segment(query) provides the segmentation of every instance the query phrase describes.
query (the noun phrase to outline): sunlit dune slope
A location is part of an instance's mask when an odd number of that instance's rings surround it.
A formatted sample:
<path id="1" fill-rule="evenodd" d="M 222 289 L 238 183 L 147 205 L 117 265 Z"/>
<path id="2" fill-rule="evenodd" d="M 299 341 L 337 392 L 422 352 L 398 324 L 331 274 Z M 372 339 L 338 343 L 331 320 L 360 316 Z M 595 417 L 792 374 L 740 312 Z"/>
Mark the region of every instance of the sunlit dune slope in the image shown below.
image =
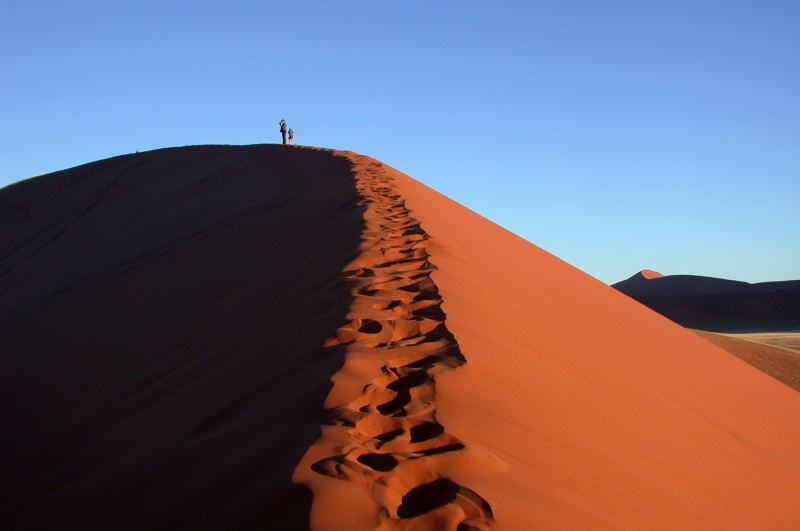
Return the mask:
<path id="1" fill-rule="evenodd" d="M 396 186 L 431 238 L 430 259 L 438 268 L 432 276 L 443 298 L 447 324 L 468 362 L 456 371 L 443 374 L 437 381 L 439 417 L 453 434 L 470 443 L 486 464 L 496 458 L 497 466 L 473 470 L 469 478 L 455 478 L 491 502 L 499 529 L 619 529 L 623 528 L 696 529 L 791 529 L 800 525 L 795 493 L 800 492 L 800 394 L 602 283 L 397 171 Z"/>

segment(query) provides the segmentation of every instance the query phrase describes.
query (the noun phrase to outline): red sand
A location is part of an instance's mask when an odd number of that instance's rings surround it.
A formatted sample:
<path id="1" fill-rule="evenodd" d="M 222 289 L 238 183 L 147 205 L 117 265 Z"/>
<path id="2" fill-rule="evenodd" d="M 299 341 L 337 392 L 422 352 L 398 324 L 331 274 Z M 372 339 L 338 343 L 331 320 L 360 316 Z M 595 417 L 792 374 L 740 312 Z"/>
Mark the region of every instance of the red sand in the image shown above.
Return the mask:
<path id="1" fill-rule="evenodd" d="M 692 330 L 697 334 L 771 376 L 796 390 L 800 392 L 800 353 L 792 350 L 760 343 L 748 339 L 734 337 L 706 331 Z"/>
<path id="2" fill-rule="evenodd" d="M 642 276 L 647 279 L 651 279 L 660 278 L 664 276 L 663 274 L 650 270 L 644 270 L 640 271 L 641 276 Z"/>
<path id="3" fill-rule="evenodd" d="M 333 376 L 334 386 L 324 405 L 338 411 L 318 442 L 312 446 L 295 471 L 295 480 L 309 485 L 315 493 L 310 522 L 313 529 L 369 529 L 392 530 L 440 529 L 488 529 L 493 522 L 491 506 L 481 495 L 454 480 L 457 470 L 473 468 L 473 453 L 438 420 L 436 379 L 466 363 L 445 322 L 441 298 L 431 276 L 435 269 L 428 260 L 430 240 L 406 206 L 382 164 L 368 158 L 346 153 L 354 168 L 357 187 L 366 207 L 365 224 L 360 255 L 344 269 L 354 296 L 347 322 L 325 344 L 331 348 L 346 346 L 347 354 L 344 367 Z"/>
<path id="4" fill-rule="evenodd" d="M 600 282 L 399 172 L 393 172 L 397 187 L 431 239 L 431 260 L 439 269 L 432 275 L 444 300 L 447 325 L 459 343 L 468 363 L 456 371 L 443 374 L 437 381 L 437 406 L 441 422 L 471 447 L 484 464 L 453 473 L 456 479 L 491 502 L 499 529 L 607 528 L 786 529 L 800 526 L 800 508 L 795 497 L 800 488 L 800 394 L 787 387 Z"/>
<path id="5" fill-rule="evenodd" d="M 800 490 L 800 394 L 596 280 L 410 178 L 367 157 L 287 146 L 204 147 L 151 152 L 111 159 L 12 186 L 0 192 L 4 229 L 0 236 L 0 344 L 2 348 L 0 419 L 7 433 L 0 449 L 0 527 L 12 529 L 450 529 L 796 529 L 800 524 L 797 494 Z"/>

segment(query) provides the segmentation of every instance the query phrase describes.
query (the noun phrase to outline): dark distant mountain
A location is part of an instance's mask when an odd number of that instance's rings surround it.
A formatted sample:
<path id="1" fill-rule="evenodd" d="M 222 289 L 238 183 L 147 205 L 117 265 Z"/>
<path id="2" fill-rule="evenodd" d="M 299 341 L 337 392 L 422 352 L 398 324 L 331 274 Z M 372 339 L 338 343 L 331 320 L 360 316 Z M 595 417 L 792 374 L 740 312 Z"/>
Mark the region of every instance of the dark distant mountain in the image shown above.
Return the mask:
<path id="1" fill-rule="evenodd" d="M 751 283 L 718 278 L 692 275 L 672 275 L 666 276 L 645 269 L 623 281 L 613 284 L 615 288 L 683 326 L 714 331 L 779 331 L 800 330 L 800 280 Z"/>

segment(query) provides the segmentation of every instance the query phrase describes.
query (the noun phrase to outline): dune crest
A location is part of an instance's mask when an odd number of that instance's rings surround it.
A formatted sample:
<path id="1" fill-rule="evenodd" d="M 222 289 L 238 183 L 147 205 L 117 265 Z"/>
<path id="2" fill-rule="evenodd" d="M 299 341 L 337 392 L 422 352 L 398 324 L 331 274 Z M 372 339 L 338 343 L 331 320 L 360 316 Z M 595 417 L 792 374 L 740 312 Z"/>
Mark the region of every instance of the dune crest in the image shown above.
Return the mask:
<path id="1" fill-rule="evenodd" d="M 467 362 L 453 336 L 446 327 L 441 298 L 430 274 L 437 268 L 428 260 L 428 237 L 397 191 L 382 164 L 364 156 L 341 154 L 351 162 L 357 190 L 363 199 L 365 226 L 359 256 L 345 268 L 345 276 L 353 285 L 353 300 L 348 320 L 324 345 L 330 348 L 346 347 L 346 364 L 333 377 L 334 385 L 325 406 L 336 409 L 328 426 L 295 471 L 295 480 L 310 484 L 315 496 L 311 519 L 313 529 L 340 529 L 344 523 L 331 515 L 347 516 L 347 529 L 452 529 L 467 530 L 488 529 L 494 518 L 489 504 L 479 494 L 449 478 L 451 469 L 463 468 L 465 443 L 449 433 L 436 417 L 435 376 Z M 340 509 L 348 490 L 341 490 L 341 479 L 362 488 L 356 497 L 362 505 L 358 514 Z M 339 510 L 325 509 L 336 505 Z"/>
<path id="2" fill-rule="evenodd" d="M 640 275 L 646 279 L 651 279 L 660 278 L 664 276 L 664 275 L 658 272 L 650 270 L 645 269 L 645 270 L 640 271 Z"/>
<path id="3" fill-rule="evenodd" d="M 795 497 L 800 490 L 800 394 L 615 290 L 389 166 L 350 153 L 296 146 L 254 145 L 173 148 L 112 158 L 29 180 L 0 190 L 0 272 L 0 415 L 5 437 L 0 440 L 0 528 L 33 530 L 240 529 L 388 530 L 675 529 L 796 529 L 800 520 Z M 663 285 L 672 277 L 640 282 Z"/>
<path id="4" fill-rule="evenodd" d="M 356 256 L 364 225 L 349 164 L 329 151 L 271 145 L 191 146 L 124 155 L 24 181 L 0 190 L 0 219 L 0 357 L 0 418 L 5 434 L 0 440 L 0 529 L 105 531 L 109 530 L 182 529 L 201 531 L 256 529 L 308 529 L 311 491 L 290 481 L 297 463 L 319 434 L 320 410 L 342 358 L 320 347 L 349 311 L 351 296 L 340 271 Z"/>

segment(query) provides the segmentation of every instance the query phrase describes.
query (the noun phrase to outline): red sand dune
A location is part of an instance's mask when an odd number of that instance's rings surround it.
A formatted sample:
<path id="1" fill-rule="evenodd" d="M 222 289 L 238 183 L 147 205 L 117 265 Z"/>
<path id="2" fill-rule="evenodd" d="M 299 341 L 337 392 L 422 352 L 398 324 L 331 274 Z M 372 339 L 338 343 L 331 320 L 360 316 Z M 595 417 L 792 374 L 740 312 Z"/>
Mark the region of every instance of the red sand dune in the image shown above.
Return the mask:
<path id="1" fill-rule="evenodd" d="M 347 153 L 278 146 L 182 148 L 111 159 L 22 183 L 0 192 L 5 228 L 28 232 L 1 241 L 0 341 L 4 366 L 0 418 L 9 434 L 0 450 L 4 472 L 0 524 L 9 528 L 356 529 L 791 529 L 800 525 L 796 494 L 800 488 L 800 394 L 607 286 L 408 177 L 369 158 Z"/>
<path id="2" fill-rule="evenodd" d="M 650 270 L 643 270 L 639 272 L 639 276 L 640 275 L 646 279 L 651 279 L 660 278 L 664 276 L 663 274 Z"/>
<path id="3" fill-rule="evenodd" d="M 564 528 L 696 528 L 713 529 L 792 528 L 800 525 L 800 512 L 794 496 L 800 486 L 800 455 L 799 394 L 598 281 L 399 172 L 392 172 L 399 192 L 431 238 L 430 255 L 438 270 L 432 275 L 443 298 L 448 327 L 458 341 L 467 363 L 456 372 L 443 374 L 437 381 L 439 418 L 449 431 L 468 443 L 481 465 L 461 469 L 453 476 L 491 502 L 499 529 Z"/>

